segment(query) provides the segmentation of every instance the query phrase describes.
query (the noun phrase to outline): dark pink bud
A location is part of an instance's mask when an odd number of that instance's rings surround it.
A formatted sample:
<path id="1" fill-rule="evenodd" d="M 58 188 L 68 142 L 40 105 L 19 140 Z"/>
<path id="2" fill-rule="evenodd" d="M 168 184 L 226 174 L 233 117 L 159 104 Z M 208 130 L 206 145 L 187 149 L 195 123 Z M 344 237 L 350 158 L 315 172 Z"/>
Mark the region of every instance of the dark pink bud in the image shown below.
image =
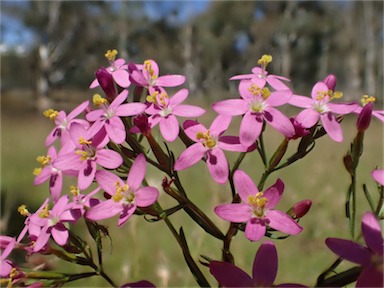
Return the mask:
<path id="1" fill-rule="evenodd" d="M 312 203 L 311 200 L 307 199 L 305 200 L 303 200 L 293 205 L 293 207 L 288 211 L 288 215 L 295 219 L 299 219 L 306 215 L 310 208 Z"/>
<path id="2" fill-rule="evenodd" d="M 334 91 L 336 87 L 336 76 L 332 74 L 329 74 L 323 81 L 327 86 L 329 90 L 330 90 Z"/>
<path id="3" fill-rule="evenodd" d="M 292 140 L 300 138 L 309 134 L 309 130 L 308 130 L 302 126 L 302 124 L 297 121 L 294 117 L 291 117 L 290 120 L 294 127 L 295 132 L 296 133 L 292 136 L 288 138 Z"/>
<path id="4" fill-rule="evenodd" d="M 368 128 L 370 124 L 373 107 L 373 103 L 371 101 L 364 106 L 359 115 L 356 125 L 359 132 L 363 132 L 368 129 Z"/>
<path id="5" fill-rule="evenodd" d="M 133 120 L 135 126 L 132 129 L 131 127 L 131 132 L 133 133 L 137 133 L 139 132 L 143 134 L 144 135 L 148 135 L 151 133 L 151 129 L 150 124 L 148 120 L 148 116 L 143 113 L 134 117 Z"/>
<path id="6" fill-rule="evenodd" d="M 97 70 L 95 74 L 100 86 L 106 95 L 106 97 L 110 104 L 117 96 L 117 91 L 115 85 L 112 75 L 108 72 L 106 68 L 102 68 Z"/>

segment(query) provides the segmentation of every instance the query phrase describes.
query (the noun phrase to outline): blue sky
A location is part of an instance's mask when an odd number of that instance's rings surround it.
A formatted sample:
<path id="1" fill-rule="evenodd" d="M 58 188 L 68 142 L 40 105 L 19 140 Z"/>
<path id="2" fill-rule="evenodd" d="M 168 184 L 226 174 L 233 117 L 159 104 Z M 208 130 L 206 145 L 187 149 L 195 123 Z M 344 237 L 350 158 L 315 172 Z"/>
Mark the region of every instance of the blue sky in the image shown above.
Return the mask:
<path id="1" fill-rule="evenodd" d="M 182 22 L 189 19 L 191 17 L 204 11 L 210 5 L 210 0 L 175 1 L 143 1 L 145 12 L 151 19 L 157 20 L 164 16 L 171 17 L 171 22 Z M 34 35 L 32 31 L 23 25 L 22 21 L 16 17 L 13 17 L 5 14 L 1 8 L 0 11 L 1 37 L 1 43 L 10 46 L 24 45 L 26 48 L 32 45 L 34 40 Z M 27 0 L 19 1 L 21 0 L 0 0 L 0 5 L 12 5 L 24 8 L 28 2 Z M 172 13 L 176 7 L 179 8 L 179 13 L 176 18 Z M 117 3 L 122 1 L 109 1 Z"/>

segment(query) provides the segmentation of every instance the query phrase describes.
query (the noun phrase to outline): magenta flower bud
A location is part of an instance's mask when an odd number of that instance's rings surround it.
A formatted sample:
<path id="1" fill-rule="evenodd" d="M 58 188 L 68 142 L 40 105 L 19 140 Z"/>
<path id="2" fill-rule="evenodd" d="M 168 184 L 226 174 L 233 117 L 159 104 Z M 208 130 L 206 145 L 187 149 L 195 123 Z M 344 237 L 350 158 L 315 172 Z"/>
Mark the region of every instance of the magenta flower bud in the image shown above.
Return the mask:
<path id="1" fill-rule="evenodd" d="M 359 132 L 363 132 L 368 129 L 368 128 L 370 124 L 373 108 L 373 104 L 371 101 L 364 106 L 359 115 L 356 125 Z"/>
<path id="2" fill-rule="evenodd" d="M 139 132 L 146 136 L 150 134 L 151 132 L 151 128 L 148 117 L 143 113 L 134 117 L 133 120 L 135 126 L 132 129 L 131 127 L 131 132 L 133 133 L 137 133 Z"/>
<path id="3" fill-rule="evenodd" d="M 334 91 L 336 87 L 336 76 L 332 74 L 329 74 L 323 81 L 327 86 L 329 90 L 330 90 Z"/>
<path id="4" fill-rule="evenodd" d="M 289 210 L 287 214 L 291 216 L 291 217 L 295 219 L 299 219 L 306 215 L 310 208 L 312 203 L 311 200 L 307 199 L 305 200 L 303 200 L 293 205 L 293 207 Z"/>
<path id="5" fill-rule="evenodd" d="M 112 74 L 109 73 L 106 68 L 102 68 L 97 70 L 95 74 L 100 86 L 106 95 L 106 97 L 110 104 L 117 96 L 117 91 L 114 82 Z"/>
<path id="6" fill-rule="evenodd" d="M 308 129 L 304 128 L 302 124 L 301 123 L 297 121 L 295 117 L 292 117 L 288 120 L 290 120 L 294 127 L 295 133 L 290 137 L 288 138 L 291 140 L 297 139 L 307 135 L 310 133 Z"/>

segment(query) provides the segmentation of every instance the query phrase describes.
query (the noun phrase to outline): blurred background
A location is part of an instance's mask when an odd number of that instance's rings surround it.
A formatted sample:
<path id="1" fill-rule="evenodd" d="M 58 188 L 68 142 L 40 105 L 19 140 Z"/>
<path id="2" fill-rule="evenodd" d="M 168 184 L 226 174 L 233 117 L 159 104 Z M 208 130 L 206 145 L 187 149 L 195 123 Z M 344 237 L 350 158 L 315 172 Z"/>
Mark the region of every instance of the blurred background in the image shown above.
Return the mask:
<path id="1" fill-rule="evenodd" d="M 236 81 L 227 81 L 232 75 L 249 73 L 263 54 L 271 54 L 274 60 L 268 67 L 268 71 L 291 79 L 291 87 L 296 94 L 309 95 L 313 85 L 331 73 L 337 75 L 337 89 L 344 93 L 343 100 L 359 101 L 364 94 L 376 96 L 376 110 L 383 105 L 383 1 L 1 1 L 1 42 L 0 46 L 1 66 L 1 234 L 18 235 L 24 219 L 15 211 L 20 204 L 26 203 L 33 212 L 47 195 L 47 185 L 34 187 L 32 171 L 36 165 L 35 156 L 46 154 L 45 137 L 53 127 L 51 122 L 41 115 L 41 111 L 50 108 L 68 111 L 93 95 L 94 91 L 88 89 L 97 68 L 109 65 L 103 54 L 109 49 L 118 49 L 118 56 L 138 64 L 151 57 L 159 64 L 161 74 L 184 74 L 187 78 L 185 85 L 190 91 L 189 102 L 209 108 L 210 104 L 221 99 L 238 96 Z M 325 137 L 319 140 L 317 155 L 305 159 L 291 172 L 276 173 L 287 185 L 286 200 L 279 209 L 287 209 L 295 202 L 308 198 L 313 200 L 313 214 L 302 222 L 305 229 L 301 236 L 277 243 L 280 265 L 277 281 L 295 281 L 312 286 L 317 276 L 336 259 L 324 246 L 324 236 L 347 236 L 347 226 L 344 218 L 343 203 L 349 180 L 342 164 L 342 157 L 349 148 L 349 141 L 354 137 L 356 117 L 346 117 L 343 123 L 346 142 L 338 145 Z M 162 223 L 148 224 L 142 219 L 134 218 L 124 227 L 122 236 L 120 229 L 115 231 L 116 219 L 108 223 L 114 243 L 112 248 L 108 246 L 106 263 L 112 267 L 112 278 L 134 281 L 146 278 L 159 286 L 196 286 L 171 235 Z M 213 215 L 212 209 L 216 204 L 230 201 L 229 188 L 214 184 L 202 170 L 206 168 L 202 163 L 181 174 L 197 203 L 202 203 L 208 214 L 226 230 L 228 225 Z M 362 170 L 360 181 L 369 183 L 371 189 L 376 188 L 368 173 L 378 165 L 382 167 L 383 149 L 383 126 L 375 118 L 366 137 L 365 158 L 361 160 Z M 218 243 L 181 215 L 174 219 L 176 225 L 184 225 L 191 238 L 191 248 L 197 260 L 200 254 L 219 259 L 221 251 Z M 242 234 L 233 244 L 239 266 L 250 274 L 254 256 L 259 244 L 245 242 Z M 256 156 L 243 162 L 245 169 L 257 180 L 262 172 L 260 160 Z M 281 141 L 281 136 L 270 130 L 266 140 L 271 154 Z M 45 258 L 32 260 L 43 264 L 44 269 L 68 267 L 51 259 Z M 96 278 L 88 282 L 73 283 L 74 286 L 106 286 L 104 281 Z M 152 172 L 149 182 L 158 186 L 163 176 Z M 208 123 L 214 118 L 212 113 L 201 118 Z M 202 179 L 207 186 L 196 187 L 196 179 Z M 361 195 L 361 211 L 368 206 Z M 159 235 L 154 244 L 152 235 Z M 269 186 L 277 180 L 272 176 Z M 317 257 L 307 257 L 315 252 Z"/>

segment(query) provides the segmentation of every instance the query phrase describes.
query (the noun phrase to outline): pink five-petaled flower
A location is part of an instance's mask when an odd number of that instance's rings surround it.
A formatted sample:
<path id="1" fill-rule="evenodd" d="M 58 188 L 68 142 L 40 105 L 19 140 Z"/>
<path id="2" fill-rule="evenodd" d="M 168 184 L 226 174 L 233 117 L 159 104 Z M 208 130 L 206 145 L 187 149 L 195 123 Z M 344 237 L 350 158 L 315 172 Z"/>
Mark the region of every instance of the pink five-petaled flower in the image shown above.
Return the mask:
<path id="1" fill-rule="evenodd" d="M 259 86 L 248 80 L 242 80 L 239 85 L 239 92 L 242 98 L 243 99 L 231 99 L 223 100 L 213 104 L 212 107 L 217 113 L 224 115 L 233 116 L 244 115 L 240 125 L 240 141 L 243 145 L 248 146 L 252 145 L 258 138 L 262 130 L 264 119 L 273 127 L 287 137 L 291 137 L 295 134 L 295 130 L 289 118 L 274 107 L 283 105 L 287 103 L 292 95 L 291 90 L 283 90 L 270 92 L 268 88 Z"/>
<path id="2" fill-rule="evenodd" d="M 237 75 L 230 78 L 230 80 L 250 80 L 259 87 L 264 87 L 267 83 L 275 89 L 278 90 L 289 90 L 289 87 L 282 82 L 281 80 L 287 81 L 291 81 L 284 77 L 270 74 L 269 76 L 266 68 L 269 63 L 272 62 L 272 55 L 264 55 L 256 62 L 262 67 L 254 67 L 252 70 L 252 74 L 247 74 Z"/>
<path id="3" fill-rule="evenodd" d="M 159 193 L 157 188 L 149 186 L 140 188 L 146 172 L 146 160 L 144 154 L 139 154 L 133 163 L 127 178 L 126 184 L 116 175 L 108 171 L 98 171 L 96 175 L 96 179 L 101 188 L 111 195 L 111 198 L 104 201 L 92 207 L 87 211 L 85 216 L 87 219 L 96 221 L 109 218 L 119 214 L 118 226 L 123 225 L 133 214 L 138 207 L 147 207 L 153 204 L 157 200 Z"/>
<path id="4" fill-rule="evenodd" d="M 363 269 L 357 280 L 356 287 L 383 287 L 384 283 L 383 266 L 383 254 L 384 242 L 379 221 L 376 218 L 372 212 L 367 212 L 363 215 L 362 222 L 362 233 L 367 247 L 356 242 L 344 239 L 334 238 L 326 238 L 326 244 L 334 253 L 347 260 L 361 265 Z"/>
<path id="5" fill-rule="evenodd" d="M 41 228 L 39 235 L 38 234 L 33 248 L 34 252 L 40 251 L 47 243 L 51 235 L 56 243 L 61 246 L 67 243 L 69 237 L 69 233 L 65 223 L 72 223 L 76 222 L 80 214 L 73 210 L 72 211 L 73 203 L 68 203 L 69 201 L 68 195 L 63 195 L 57 202 L 50 211 L 48 203 L 41 209 L 39 213 L 32 214 L 30 218 L 30 223 L 37 226 Z"/>
<path id="6" fill-rule="evenodd" d="M 260 192 L 248 175 L 243 170 L 237 170 L 234 174 L 234 184 L 243 203 L 225 204 L 217 206 L 214 210 L 217 215 L 223 219 L 229 221 L 236 223 L 241 223 L 246 222 L 245 233 L 246 238 L 252 241 L 259 241 L 265 234 L 267 225 L 274 229 L 290 235 L 296 235 L 302 231 L 302 227 L 297 224 L 290 216 L 283 212 L 274 209 L 281 197 L 284 189 L 284 184 L 279 178 L 274 185 L 262 192 Z"/>
<path id="7" fill-rule="evenodd" d="M 302 124 L 304 128 L 309 128 L 315 125 L 318 121 L 320 119 L 325 130 L 328 134 L 330 138 L 337 142 L 343 142 L 343 135 L 341 127 L 334 114 L 346 114 L 354 112 L 358 107 L 357 103 L 338 104 L 330 103 L 331 100 L 342 97 L 342 93 L 337 91 L 335 92 L 329 89 L 327 85 L 323 82 L 319 81 L 314 86 L 311 93 L 311 98 L 303 96 L 293 95 L 289 101 L 289 104 L 305 109 L 296 116 L 296 120 Z"/>
<path id="8" fill-rule="evenodd" d="M 93 102 L 99 109 L 89 112 L 86 116 L 87 121 L 96 122 L 92 125 L 92 129 L 94 133 L 100 131 L 104 126 L 108 136 L 111 140 L 117 144 L 120 144 L 124 142 L 126 136 L 126 132 L 124 124 L 120 118 L 121 117 L 131 116 L 139 114 L 143 112 L 148 107 L 142 103 L 128 103 L 122 104 L 126 99 L 128 95 L 128 90 L 123 90 L 112 102 L 109 106 L 107 99 L 103 98 L 98 94 L 95 94 L 93 98 Z"/>
<path id="9" fill-rule="evenodd" d="M 83 190 L 89 187 L 94 179 L 97 167 L 97 164 L 108 169 L 114 169 L 120 166 L 123 161 L 122 157 L 118 152 L 104 148 L 109 141 L 104 128 L 94 135 L 93 136 L 91 130 L 87 130 L 81 125 L 74 123 L 70 129 L 71 137 L 73 142 L 62 148 L 65 151 L 69 151 L 56 160 L 56 167 L 62 170 L 75 170 L 79 171 L 78 178 L 78 189 Z"/>
<path id="10" fill-rule="evenodd" d="M 128 88 L 130 86 L 131 82 L 129 79 L 128 66 L 129 65 L 125 64 L 125 60 L 121 58 L 115 60 L 116 56 L 118 53 L 116 49 L 112 49 L 114 50 L 109 50 L 105 53 L 105 57 L 109 60 L 110 66 L 105 69 L 112 75 L 112 76 L 115 82 L 120 86 L 124 88 Z M 97 78 L 89 85 L 91 89 L 99 86 L 100 85 Z"/>
<path id="11" fill-rule="evenodd" d="M 218 183 L 223 184 L 227 181 L 229 172 L 228 163 L 223 150 L 239 152 L 249 151 L 255 148 L 255 145 L 247 147 L 239 143 L 239 137 L 231 136 L 221 136 L 227 129 L 231 121 L 231 117 L 229 116 L 218 115 L 212 123 L 209 129 L 206 128 L 201 124 L 195 121 L 190 120 L 184 121 L 184 129 L 187 136 L 197 143 L 193 144 L 183 151 L 175 163 L 174 168 L 177 171 L 183 170 L 192 166 L 195 164 L 205 156 L 207 165 L 212 178 Z"/>
<path id="12" fill-rule="evenodd" d="M 164 89 L 160 89 L 156 90 L 150 87 L 151 94 L 147 97 L 147 101 L 152 104 L 144 111 L 152 116 L 149 117 L 150 126 L 153 127 L 159 123 L 161 133 L 165 140 L 172 142 L 176 139 L 179 133 L 179 124 L 176 116 L 185 117 L 198 117 L 204 114 L 205 110 L 199 107 L 191 105 L 181 105 L 180 103 L 186 99 L 188 95 L 188 89 L 183 89 L 175 93 L 173 97 L 169 97 Z"/>
<path id="13" fill-rule="evenodd" d="M 278 257 L 276 249 L 272 241 L 265 241 L 260 247 L 257 252 L 254 259 L 252 273 L 252 277 L 247 274 L 246 272 L 230 263 L 217 261 L 211 261 L 209 265 L 210 272 L 216 279 L 222 287 L 272 287 L 276 277 L 278 268 Z M 278 287 L 307 287 L 300 284 L 286 283 L 288 284 L 282 284 L 276 286 Z"/>
<path id="14" fill-rule="evenodd" d="M 150 59 L 145 61 L 143 65 L 138 65 L 131 63 L 127 66 L 130 72 L 130 78 L 132 82 L 139 86 L 144 87 L 173 87 L 181 85 L 185 82 L 185 76 L 181 75 L 167 75 L 159 76 L 159 68 L 157 63 L 153 60 Z"/>
<path id="15" fill-rule="evenodd" d="M 61 138 L 61 144 L 64 145 L 69 138 L 69 131 L 71 123 L 77 123 L 81 124 L 86 127 L 89 127 L 89 123 L 85 120 L 81 119 L 75 119 L 78 115 L 82 113 L 89 105 L 89 101 L 87 100 L 82 103 L 67 115 L 63 110 L 59 112 L 52 109 L 49 109 L 43 112 L 43 115 L 48 118 L 55 122 L 56 127 L 51 130 L 45 141 L 45 146 L 49 146 L 53 144 L 57 138 Z"/>
<path id="16" fill-rule="evenodd" d="M 372 171 L 372 173 L 371 174 L 375 181 L 379 183 L 380 185 L 384 186 L 384 169 L 379 169 Z"/>

